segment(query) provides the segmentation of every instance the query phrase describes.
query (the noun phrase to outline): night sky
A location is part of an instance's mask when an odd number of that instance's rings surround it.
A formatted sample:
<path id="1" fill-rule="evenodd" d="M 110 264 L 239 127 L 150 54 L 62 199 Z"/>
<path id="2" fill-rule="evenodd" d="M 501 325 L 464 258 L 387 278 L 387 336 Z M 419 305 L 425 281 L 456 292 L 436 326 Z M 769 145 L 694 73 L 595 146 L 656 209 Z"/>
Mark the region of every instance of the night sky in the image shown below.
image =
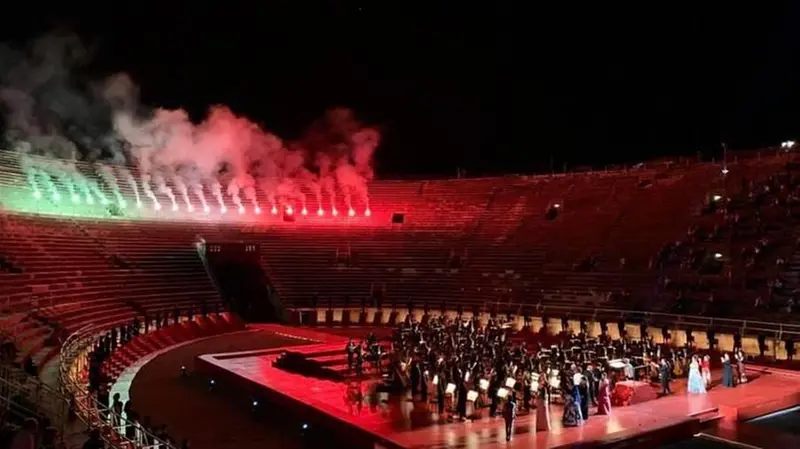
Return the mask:
<path id="1" fill-rule="evenodd" d="M 531 2 L 412 2 L 343 0 L 326 2 L 287 1 L 265 2 L 213 2 L 109 3 L 58 11 L 19 13 L 0 30 L 3 40 L 25 41 L 59 26 L 69 27 L 96 45 L 96 54 L 87 74 L 99 78 L 121 70 L 130 73 L 140 86 L 144 102 L 169 108 L 184 107 L 199 119 L 209 104 L 223 103 L 288 139 L 301 136 L 304 128 L 331 106 L 351 107 L 363 121 L 378 125 L 385 136 L 375 164 L 379 177 L 414 174 L 454 175 L 458 166 L 471 175 L 548 170 L 552 167 L 631 162 L 662 155 L 719 155 L 721 140 L 733 149 L 765 146 L 798 136 L 800 22 L 796 2 L 764 2 L 756 8 L 725 3 L 726 9 L 680 9 L 676 3 L 646 4 L 644 9 L 612 8 L 606 2 L 590 8 L 571 1 L 558 7 Z"/>

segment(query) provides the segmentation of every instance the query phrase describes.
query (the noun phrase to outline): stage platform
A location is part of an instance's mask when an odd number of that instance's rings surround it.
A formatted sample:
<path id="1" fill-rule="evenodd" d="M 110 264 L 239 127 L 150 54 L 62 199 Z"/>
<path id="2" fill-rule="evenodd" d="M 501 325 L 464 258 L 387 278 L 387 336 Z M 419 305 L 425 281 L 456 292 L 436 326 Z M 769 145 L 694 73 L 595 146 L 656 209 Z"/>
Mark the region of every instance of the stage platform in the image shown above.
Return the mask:
<path id="1" fill-rule="evenodd" d="M 535 414 L 521 414 L 516 422 L 514 440 L 506 444 L 502 419 L 486 417 L 469 422 L 443 422 L 423 405 L 400 398 L 389 401 L 389 405 L 372 408 L 365 406 L 360 413 L 345 401 L 347 383 L 311 378 L 277 369 L 271 364 L 284 350 L 279 348 L 268 350 L 198 356 L 196 367 L 199 373 L 236 386 L 327 428 L 349 443 L 352 448 L 390 448 L 405 449 L 440 448 L 537 448 L 586 446 L 599 447 L 645 447 L 658 447 L 664 443 L 690 437 L 715 422 L 734 422 L 766 414 L 800 404 L 800 376 L 775 370 L 756 368 L 747 370 L 753 381 L 732 389 L 719 386 L 719 372 L 715 373 L 715 384 L 707 395 L 691 396 L 686 393 L 685 380 L 671 383 L 675 394 L 630 406 L 614 408 L 611 416 L 593 416 L 594 409 L 584 427 L 562 428 L 561 423 L 561 406 L 551 405 L 552 430 L 548 432 L 535 432 Z M 339 351 L 343 353 L 347 338 L 306 328 L 266 325 L 263 330 L 306 341 L 308 345 L 291 347 L 291 351 L 299 351 L 324 358 Z"/>

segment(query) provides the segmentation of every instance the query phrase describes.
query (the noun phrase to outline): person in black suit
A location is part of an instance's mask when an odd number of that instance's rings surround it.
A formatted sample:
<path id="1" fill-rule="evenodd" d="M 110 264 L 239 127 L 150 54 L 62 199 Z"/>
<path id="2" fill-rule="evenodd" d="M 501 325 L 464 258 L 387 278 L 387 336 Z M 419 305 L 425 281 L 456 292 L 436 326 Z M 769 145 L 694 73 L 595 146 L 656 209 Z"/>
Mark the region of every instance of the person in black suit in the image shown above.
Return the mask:
<path id="1" fill-rule="evenodd" d="M 659 369 L 659 377 L 663 396 L 664 395 L 668 395 L 672 393 L 670 389 L 669 383 L 670 379 L 670 373 L 669 366 L 663 357 L 660 362 Z"/>
<path id="2" fill-rule="evenodd" d="M 517 412 L 517 407 L 516 400 L 513 394 L 509 399 L 504 406 L 503 411 L 503 417 L 505 422 L 506 442 L 511 441 L 513 432 L 514 424 L 516 418 Z"/>

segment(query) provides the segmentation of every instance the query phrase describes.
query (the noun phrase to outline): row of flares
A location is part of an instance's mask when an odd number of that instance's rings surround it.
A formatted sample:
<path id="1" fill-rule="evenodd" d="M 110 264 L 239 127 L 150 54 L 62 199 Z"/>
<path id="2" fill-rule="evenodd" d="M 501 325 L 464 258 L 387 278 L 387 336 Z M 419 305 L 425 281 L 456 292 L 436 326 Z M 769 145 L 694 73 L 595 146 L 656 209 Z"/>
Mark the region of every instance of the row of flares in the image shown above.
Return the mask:
<path id="1" fill-rule="evenodd" d="M 188 187 L 178 176 L 172 178 L 180 196 L 176 195 L 173 189 L 160 176 L 155 179 L 145 173 L 138 182 L 127 169 L 117 168 L 121 177 L 126 179 L 135 199 L 135 208 L 144 209 L 148 200 L 153 211 L 161 211 L 168 205 L 173 212 L 184 210 L 191 213 L 197 211 L 209 215 L 215 206 L 221 214 L 226 214 L 228 209 L 220 182 L 213 181 L 208 186 L 214 200 L 207 199 L 203 185 L 199 183 L 195 183 Z M 54 182 L 54 178 L 67 188 L 69 200 L 76 205 L 81 203 L 109 205 L 113 203 L 95 181 L 89 180 L 76 170 L 57 170 L 54 175 L 40 168 L 31 167 L 26 170 L 27 181 L 33 192 L 34 199 L 42 199 L 47 193 L 53 201 L 58 203 L 65 199 Z M 123 209 L 128 208 L 128 203 L 124 197 L 111 167 L 101 166 L 98 172 L 113 193 L 116 205 Z M 270 206 L 270 213 L 274 215 L 281 213 L 288 215 L 294 215 L 298 209 L 286 201 L 277 202 L 273 201 Z M 229 195 L 238 214 L 245 214 L 247 209 L 237 189 Z M 258 216 L 263 212 L 255 195 L 250 193 L 249 198 L 253 212 Z M 330 212 L 332 216 L 341 215 L 332 197 Z M 327 214 L 320 201 L 315 215 L 322 217 Z M 304 216 L 310 214 L 304 200 L 298 212 Z M 348 203 L 347 217 L 355 217 L 357 213 L 354 207 Z M 164 205 L 156 193 L 163 195 L 169 199 L 169 203 Z M 372 216 L 368 204 L 362 214 L 367 217 Z M 192 193 L 199 202 L 199 207 L 195 207 L 191 200 Z M 217 206 L 209 204 L 215 201 Z"/>

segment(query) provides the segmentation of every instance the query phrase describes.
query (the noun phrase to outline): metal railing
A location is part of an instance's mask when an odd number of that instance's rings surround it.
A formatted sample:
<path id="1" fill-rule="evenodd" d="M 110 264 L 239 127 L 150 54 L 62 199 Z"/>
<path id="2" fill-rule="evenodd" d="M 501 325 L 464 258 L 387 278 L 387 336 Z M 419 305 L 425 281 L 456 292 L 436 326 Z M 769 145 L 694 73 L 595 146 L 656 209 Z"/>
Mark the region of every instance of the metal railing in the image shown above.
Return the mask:
<path id="1" fill-rule="evenodd" d="M 117 449 L 166 449 L 174 447 L 159 439 L 140 424 L 133 420 L 128 420 L 124 414 L 118 414 L 99 402 L 93 393 L 89 391 L 87 376 L 91 351 L 100 334 L 93 325 L 89 325 L 70 335 L 63 344 L 59 356 L 59 372 L 62 391 L 70 398 L 75 415 L 90 429 L 99 429 L 102 437 L 109 447 Z"/>
<path id="2" fill-rule="evenodd" d="M 500 313 L 510 312 L 516 315 L 541 316 L 547 316 L 554 318 L 590 319 L 594 321 L 611 320 L 628 320 L 632 322 L 646 322 L 651 325 L 658 324 L 676 324 L 681 326 L 701 329 L 710 328 L 735 331 L 741 334 L 765 333 L 772 334 L 780 338 L 792 336 L 800 338 L 800 325 L 756 320 L 749 320 L 652 312 L 610 308 L 596 308 L 575 306 L 528 304 L 490 301 L 483 304 L 482 311 L 487 312 L 496 310 Z"/>
<path id="3" fill-rule="evenodd" d="M 0 398 L 5 404 L 15 403 L 37 416 L 46 416 L 50 421 L 52 426 L 61 429 L 65 427 L 68 421 L 69 413 L 69 404 L 66 398 L 34 376 L 29 375 L 20 369 L 4 363 L 0 368 L 1 373 L 0 380 Z"/>

